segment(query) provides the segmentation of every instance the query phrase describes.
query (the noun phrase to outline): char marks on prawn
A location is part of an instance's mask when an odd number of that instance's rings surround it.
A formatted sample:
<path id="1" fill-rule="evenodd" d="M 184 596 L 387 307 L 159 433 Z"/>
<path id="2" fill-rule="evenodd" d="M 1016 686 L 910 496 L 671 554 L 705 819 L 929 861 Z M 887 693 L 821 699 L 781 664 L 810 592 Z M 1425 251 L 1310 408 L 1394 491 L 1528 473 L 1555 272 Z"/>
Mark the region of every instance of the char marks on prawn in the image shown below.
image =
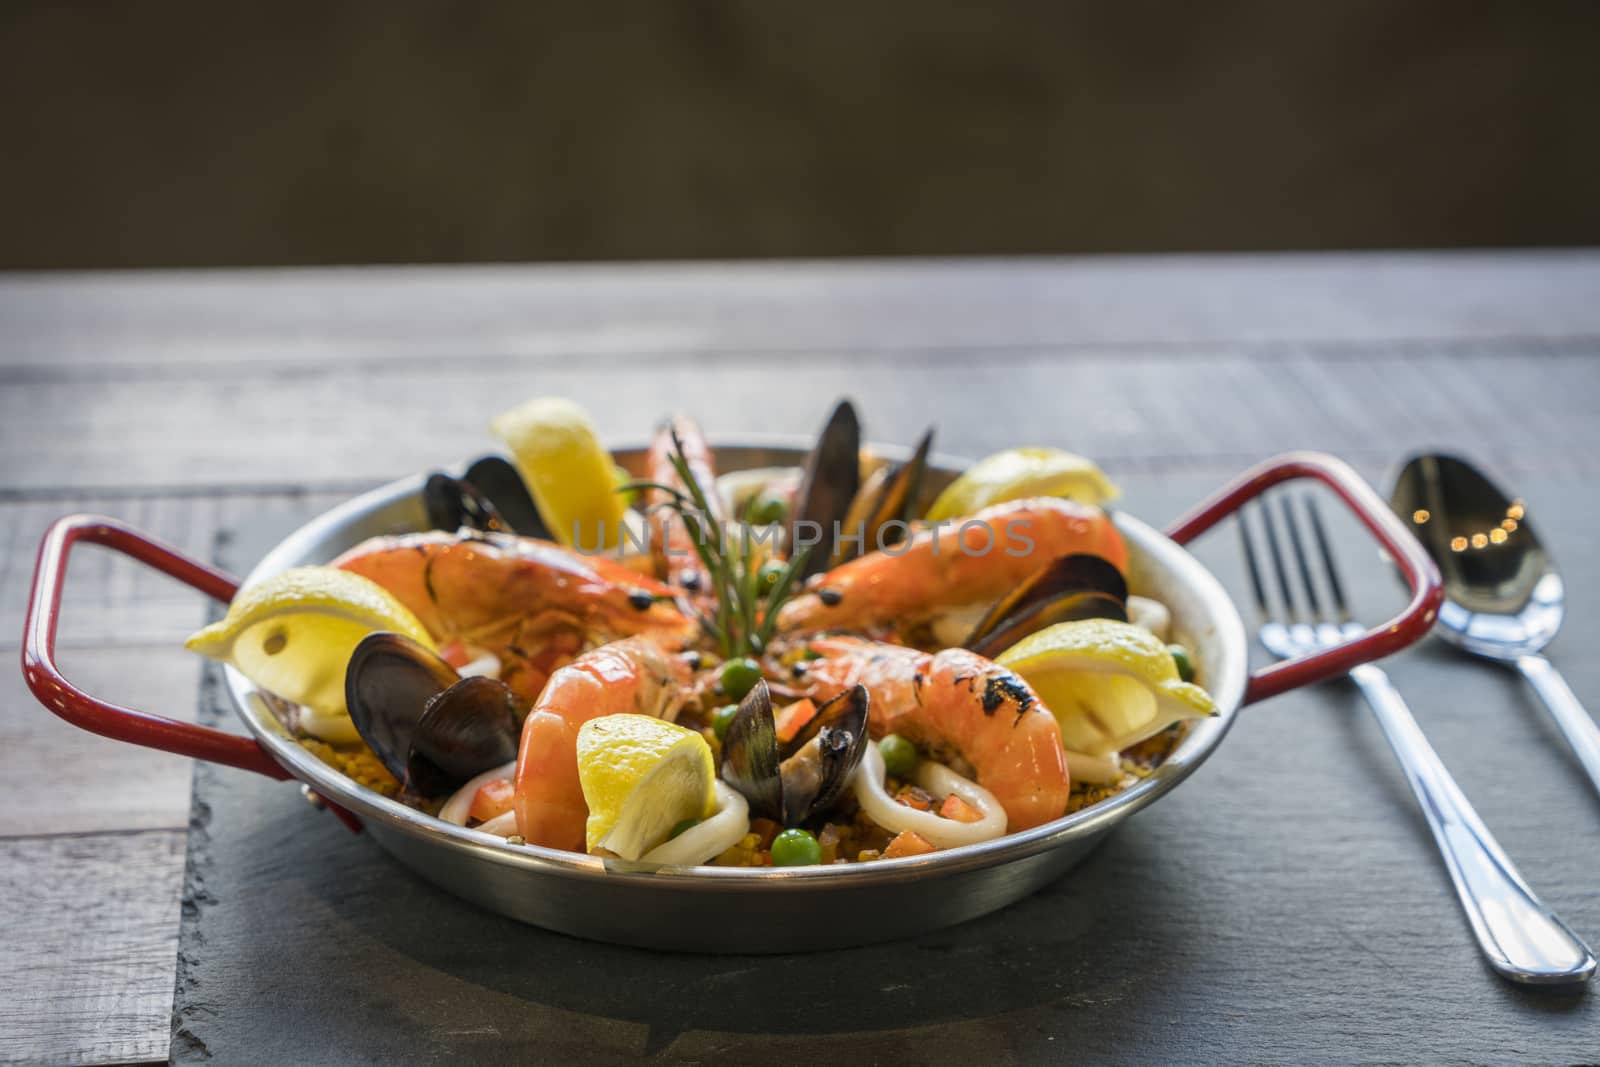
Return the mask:
<path id="1" fill-rule="evenodd" d="M 1037 704 L 1037 698 L 1025 684 L 1011 672 L 1003 669 L 997 673 L 989 675 L 986 679 L 982 699 L 982 706 L 985 714 L 992 715 L 1008 700 L 1016 703 L 1018 708 L 1017 714 L 1019 719 Z"/>

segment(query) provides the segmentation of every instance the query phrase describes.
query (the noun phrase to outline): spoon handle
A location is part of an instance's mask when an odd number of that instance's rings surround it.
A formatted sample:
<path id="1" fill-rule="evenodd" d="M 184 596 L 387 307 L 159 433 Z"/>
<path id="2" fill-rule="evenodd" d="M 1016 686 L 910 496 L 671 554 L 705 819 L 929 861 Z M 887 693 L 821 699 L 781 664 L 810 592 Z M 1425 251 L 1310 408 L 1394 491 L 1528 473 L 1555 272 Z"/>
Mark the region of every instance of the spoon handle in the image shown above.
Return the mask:
<path id="1" fill-rule="evenodd" d="M 1583 941 L 1534 895 L 1471 806 L 1423 734 L 1406 705 L 1381 668 L 1365 665 L 1352 669 L 1351 676 L 1374 711 L 1422 809 L 1484 955 L 1501 975 L 1516 982 L 1547 984 L 1584 982 L 1595 972 L 1597 961 Z"/>
<path id="2" fill-rule="evenodd" d="M 1516 662 L 1524 677 L 1530 682 L 1545 704 L 1598 790 L 1600 790 L 1600 730 L 1553 664 L 1541 654 L 1523 655 Z"/>

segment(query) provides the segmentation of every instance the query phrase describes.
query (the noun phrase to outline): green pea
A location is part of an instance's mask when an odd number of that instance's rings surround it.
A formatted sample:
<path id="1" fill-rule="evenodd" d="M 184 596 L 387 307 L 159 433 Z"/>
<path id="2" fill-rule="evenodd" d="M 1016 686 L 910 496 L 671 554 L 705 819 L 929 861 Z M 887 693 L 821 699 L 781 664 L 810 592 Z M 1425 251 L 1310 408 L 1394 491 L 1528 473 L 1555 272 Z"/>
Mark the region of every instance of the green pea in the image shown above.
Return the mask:
<path id="1" fill-rule="evenodd" d="M 821 860 L 821 847 L 812 833 L 802 829 L 787 829 L 775 836 L 770 849 L 773 866 L 802 866 L 819 864 Z"/>
<path id="2" fill-rule="evenodd" d="M 1180 678 L 1183 682 L 1192 682 L 1195 676 L 1194 667 L 1188 651 L 1184 646 L 1177 644 L 1168 645 L 1168 650 L 1174 661 Z"/>
<path id="3" fill-rule="evenodd" d="M 887 773 L 902 780 L 908 779 L 915 771 L 919 761 L 919 756 L 913 744 L 897 734 L 888 734 L 878 742 L 880 754 L 884 761 Z"/>
<path id="4" fill-rule="evenodd" d="M 783 522 L 787 516 L 788 505 L 784 497 L 764 489 L 752 499 L 747 512 L 748 521 L 754 525 L 771 525 Z"/>
<path id="5" fill-rule="evenodd" d="M 785 564 L 770 560 L 760 566 L 757 576 L 757 587 L 759 594 L 765 598 L 773 589 L 786 568 Z"/>
<path id="6" fill-rule="evenodd" d="M 753 659 L 746 657 L 727 660 L 723 665 L 720 674 L 720 682 L 724 695 L 735 701 L 742 700 L 755 686 L 762 676 L 760 665 Z"/>
<path id="7" fill-rule="evenodd" d="M 674 825 L 669 833 L 668 839 L 674 839 L 686 831 L 699 824 L 702 820 L 694 818 L 687 818 Z"/>
<path id="8" fill-rule="evenodd" d="M 724 741 L 730 726 L 739 709 L 737 704 L 729 704 L 717 708 L 713 713 L 711 719 L 711 724 L 715 735 L 719 741 Z"/>

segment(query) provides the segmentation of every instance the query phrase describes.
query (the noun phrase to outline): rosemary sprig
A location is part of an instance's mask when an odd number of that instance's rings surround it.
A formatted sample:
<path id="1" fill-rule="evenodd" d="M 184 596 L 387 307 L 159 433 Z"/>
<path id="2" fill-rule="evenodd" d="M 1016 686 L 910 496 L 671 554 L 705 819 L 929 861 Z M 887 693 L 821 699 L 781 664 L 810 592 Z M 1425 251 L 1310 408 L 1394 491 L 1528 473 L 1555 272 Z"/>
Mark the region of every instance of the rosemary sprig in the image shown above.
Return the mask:
<path id="1" fill-rule="evenodd" d="M 764 598 L 760 590 L 758 557 L 747 517 L 741 523 L 737 543 L 732 543 L 721 523 L 715 519 L 704 490 L 693 475 L 679 440 L 673 435 L 674 453 L 668 456 L 682 488 L 648 480 L 632 481 L 618 491 L 656 490 L 666 498 L 647 510 L 647 515 L 665 507 L 677 513 L 689 533 L 689 539 L 706 572 L 717 601 L 713 614 L 699 613 L 701 623 L 725 658 L 761 654 L 773 638 L 779 609 L 790 596 L 810 550 L 809 546 L 789 560 Z"/>

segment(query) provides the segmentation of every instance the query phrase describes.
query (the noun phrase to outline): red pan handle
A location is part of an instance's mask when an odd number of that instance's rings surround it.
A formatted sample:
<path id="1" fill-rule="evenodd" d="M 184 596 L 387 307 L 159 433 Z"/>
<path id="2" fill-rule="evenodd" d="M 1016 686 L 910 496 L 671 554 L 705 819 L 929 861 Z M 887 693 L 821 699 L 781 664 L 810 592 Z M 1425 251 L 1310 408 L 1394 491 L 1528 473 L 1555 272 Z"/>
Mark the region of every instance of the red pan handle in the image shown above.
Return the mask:
<path id="1" fill-rule="evenodd" d="M 40 545 L 25 626 L 22 654 L 23 677 L 43 706 L 74 726 L 106 737 L 259 773 L 280 780 L 292 777 L 257 740 L 99 700 L 68 681 L 55 662 L 55 643 L 68 561 L 73 546 L 80 542 L 98 544 L 137 560 L 216 599 L 230 601 L 239 586 L 236 579 L 116 520 L 93 515 L 74 515 L 57 520 L 46 533 Z M 361 825 L 351 813 L 328 802 L 327 806 L 357 831 Z"/>
<path id="2" fill-rule="evenodd" d="M 1167 533 L 1178 544 L 1187 544 L 1269 488 L 1293 479 L 1312 478 L 1331 488 L 1395 561 L 1413 592 L 1408 606 L 1395 618 L 1346 643 L 1253 672 L 1243 700 L 1247 705 L 1289 690 L 1343 675 L 1354 667 L 1401 650 L 1425 636 L 1434 625 L 1443 596 L 1441 573 L 1418 541 L 1375 492 L 1348 464 L 1328 454 L 1308 451 L 1287 453 L 1250 469 L 1178 520 Z"/>

